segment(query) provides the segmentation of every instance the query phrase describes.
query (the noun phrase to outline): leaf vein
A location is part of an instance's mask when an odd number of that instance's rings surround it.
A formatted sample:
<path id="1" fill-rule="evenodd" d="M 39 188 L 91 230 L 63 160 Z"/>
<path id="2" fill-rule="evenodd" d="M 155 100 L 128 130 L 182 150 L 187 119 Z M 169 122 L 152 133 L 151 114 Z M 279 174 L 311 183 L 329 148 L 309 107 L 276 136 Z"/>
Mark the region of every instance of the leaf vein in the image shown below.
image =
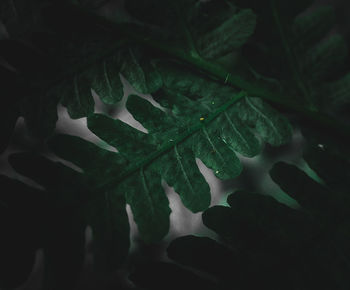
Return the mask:
<path id="1" fill-rule="evenodd" d="M 178 154 L 177 145 L 175 145 L 174 148 L 175 155 L 180 167 L 182 173 L 183 173 L 185 180 L 188 185 L 188 188 L 189 186 L 191 192 L 195 194 L 195 192 L 189 179 L 183 165 L 181 161 L 181 157 L 179 153 Z"/>

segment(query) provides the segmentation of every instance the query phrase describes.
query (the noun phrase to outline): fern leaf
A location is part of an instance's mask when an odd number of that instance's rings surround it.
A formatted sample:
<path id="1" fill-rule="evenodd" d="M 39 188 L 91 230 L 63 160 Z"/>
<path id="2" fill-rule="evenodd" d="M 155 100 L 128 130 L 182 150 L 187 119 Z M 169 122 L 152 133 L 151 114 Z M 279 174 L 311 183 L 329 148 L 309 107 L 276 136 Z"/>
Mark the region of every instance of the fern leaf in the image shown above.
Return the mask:
<path id="1" fill-rule="evenodd" d="M 120 101 L 124 94 L 123 84 L 120 78 L 120 73 L 126 78 L 136 91 L 146 94 L 151 93 L 160 88 L 162 84 L 162 80 L 159 74 L 151 64 L 140 56 L 136 56 L 131 49 L 126 51 L 120 51 L 115 55 L 104 60 L 100 63 L 94 65 L 86 71 L 77 74 L 70 80 L 57 87 L 57 92 L 61 97 L 61 103 L 67 107 L 70 117 L 74 119 L 80 118 L 91 115 L 94 111 L 94 102 L 91 91 L 92 87 L 99 95 L 104 103 L 109 104 L 114 104 Z"/>
<path id="2" fill-rule="evenodd" d="M 127 201 L 131 206 L 135 215 L 135 219 L 145 236 L 147 231 L 141 229 L 146 227 L 150 233 L 155 219 L 152 215 L 157 214 L 158 221 L 164 221 L 164 227 L 161 231 L 163 235 L 167 232 L 168 209 L 166 197 L 160 188 L 160 178 L 151 191 L 147 185 L 152 179 L 147 176 L 153 176 L 157 179 L 155 174 L 159 174 L 171 186 L 178 192 L 185 206 L 194 212 L 200 211 L 208 207 L 210 200 L 209 187 L 200 172 L 195 162 L 195 157 L 201 157 L 203 162 L 212 168 L 217 176 L 223 178 L 231 178 L 237 176 L 241 171 L 241 164 L 235 155 L 234 150 L 251 157 L 259 153 L 260 147 L 259 142 L 237 116 L 237 109 L 229 107 L 230 101 L 218 111 L 207 115 L 209 121 L 203 123 L 198 119 L 193 127 L 177 127 L 175 119 L 143 99 L 136 96 L 128 96 L 127 107 L 134 117 L 148 129 L 149 134 L 143 133 L 118 120 L 114 120 L 101 114 L 96 114 L 88 118 L 88 128 L 109 144 L 117 148 L 121 155 L 129 160 L 130 164 L 122 173 L 109 172 L 106 184 L 110 182 L 120 191 L 119 187 L 124 188 Z M 74 162 L 77 158 L 69 159 L 76 154 L 62 154 L 63 149 L 59 149 L 60 141 L 54 149 L 57 154 Z M 278 118 L 274 120 L 264 115 L 267 120 L 276 126 L 276 134 L 280 129 L 285 130 Z M 136 188 L 138 192 L 138 199 L 132 190 L 128 189 L 124 182 L 138 182 Z M 154 210 L 153 199 L 163 200 L 158 215 Z M 138 218 L 138 214 L 149 215 L 147 219 Z M 198 109 L 204 110 L 204 106 L 197 104 Z M 174 134 L 181 134 L 180 139 Z M 274 115 L 272 109 L 268 114 Z M 260 128 L 259 132 L 267 132 Z M 64 150 L 69 150 L 66 144 Z M 190 108 L 196 107 L 192 103 Z M 181 120 L 178 124 L 185 124 Z M 286 136 L 285 143 L 290 136 Z M 230 166 L 227 162 L 233 162 Z M 151 239 L 144 236 L 146 240 Z"/>
<path id="3" fill-rule="evenodd" d="M 111 191 L 106 193 L 109 199 L 115 199 L 116 201 L 110 203 L 108 211 L 114 212 L 114 206 L 117 206 L 116 210 L 123 205 L 118 205 L 118 199 L 125 196 L 127 202 L 131 207 L 136 222 L 143 239 L 148 242 L 162 239 L 169 229 L 169 216 L 170 212 L 168 200 L 161 186 L 161 181 L 158 174 L 147 167 L 141 167 L 134 174 L 129 177 L 122 183 Z M 97 148 L 95 145 L 78 137 L 66 135 L 55 135 L 49 142 L 51 148 L 60 156 L 72 162 L 84 170 L 85 175 L 94 182 L 96 188 L 105 183 L 105 178 L 118 178 L 118 172 L 122 175 L 122 170 L 127 167 L 128 162 L 120 154 Z M 96 230 L 100 232 L 99 228 L 105 228 L 102 221 L 98 220 L 101 224 L 96 224 Z M 122 233 L 125 227 L 124 225 L 122 229 L 114 228 Z M 92 200 L 91 205 L 91 210 L 94 210 L 94 203 Z M 91 159 L 87 161 L 85 153 L 89 155 Z M 106 233 L 99 238 L 109 235 L 106 228 Z M 101 196 L 97 202 L 101 203 L 100 199 L 105 200 Z M 101 209 L 100 216 L 105 216 Z M 93 164 L 90 160 L 94 160 Z M 100 170 L 103 166 L 103 171 Z M 111 263 L 114 260 L 110 259 Z"/>
<path id="4" fill-rule="evenodd" d="M 261 286 L 276 289 L 282 288 L 291 290 L 300 287 L 311 289 L 316 289 L 322 287 L 335 287 L 339 289 L 345 289 L 349 286 L 348 273 L 350 266 L 348 262 L 349 249 L 348 242 L 349 217 L 348 208 L 350 200 L 346 194 L 340 194 L 333 192 L 309 178 L 306 174 L 294 166 L 283 163 L 277 163 L 270 172 L 272 179 L 303 206 L 301 210 L 292 209 L 278 202 L 270 196 L 242 191 L 238 191 L 228 197 L 227 201 L 229 206 L 214 206 L 205 211 L 202 215 L 204 224 L 219 235 L 220 242 L 204 237 L 186 236 L 178 238 L 172 241 L 167 251 L 170 258 L 190 271 L 194 270 L 205 282 L 209 277 L 219 284 L 221 289 L 231 289 L 235 287 L 241 289 L 253 289 L 257 279 Z M 137 268 L 131 278 L 138 286 L 145 285 L 147 280 L 141 274 L 146 270 L 149 274 L 148 281 L 152 281 L 154 265 L 146 265 Z M 182 280 L 178 283 L 186 286 L 186 281 Z M 148 286 L 152 288 L 152 283 L 148 282 Z M 163 275 L 172 275 L 167 272 Z M 253 282 L 250 277 L 255 277 Z M 294 177 L 292 182 L 290 176 Z"/>
<path id="5" fill-rule="evenodd" d="M 174 115 L 178 115 L 182 119 L 189 119 L 190 122 L 214 111 L 216 107 L 222 105 L 236 91 L 232 88 L 223 86 L 219 84 L 204 78 L 200 78 L 183 67 L 178 66 L 172 67 L 162 64 L 158 64 L 158 69 L 164 77 L 164 86 L 166 90 L 163 93 L 154 95 L 156 100 L 160 102 L 164 107 L 172 108 Z M 257 154 L 260 146 L 251 134 L 244 129 L 245 125 L 238 125 L 236 129 L 234 124 L 242 121 L 249 126 L 254 128 L 259 135 L 267 142 L 273 145 L 278 146 L 287 142 L 291 135 L 291 128 L 286 119 L 274 111 L 268 104 L 257 98 L 247 98 L 237 103 L 233 108 L 228 110 L 224 120 L 219 116 L 220 121 L 219 128 L 225 126 L 229 126 L 227 132 L 232 135 L 236 131 L 238 136 L 231 136 L 232 142 L 236 142 L 240 144 L 234 145 L 233 149 L 246 156 L 251 157 Z M 246 149 L 239 150 L 239 146 Z M 238 131 L 243 131 L 240 135 Z M 176 91 L 175 95 L 172 91 Z M 230 114 L 229 119 L 227 114 Z"/>
<path id="6" fill-rule="evenodd" d="M 60 92 L 61 96 L 61 101 L 63 105 L 67 107 L 68 112 L 71 118 L 76 119 L 91 115 L 94 111 L 94 102 L 90 87 L 86 85 L 92 82 L 91 77 L 87 72 L 83 74 L 75 75 L 72 79 L 71 84 L 67 83 L 62 86 L 63 91 Z"/>
<path id="7" fill-rule="evenodd" d="M 294 33 L 296 37 L 295 44 L 298 45 L 302 45 L 306 47 L 319 41 L 331 30 L 335 23 L 335 13 L 333 7 L 324 5 L 315 8 L 309 13 L 302 15 L 297 16 L 294 21 L 293 26 Z"/>
<path id="8" fill-rule="evenodd" d="M 349 87 L 350 83 L 350 74 L 348 73 L 338 80 L 326 83 L 320 88 L 320 93 L 323 97 L 323 102 L 322 106 L 324 111 L 325 111 L 331 115 L 335 116 L 344 120 L 344 122 L 349 122 L 350 97 L 349 93 L 350 89 Z"/>
<path id="9" fill-rule="evenodd" d="M 203 57 L 208 58 L 214 58 L 225 55 L 228 53 L 241 47 L 253 33 L 255 29 L 256 19 L 255 15 L 251 10 L 247 9 L 239 12 L 224 22 L 218 27 L 207 33 L 198 39 L 198 45 L 200 53 Z"/>
<path id="10" fill-rule="evenodd" d="M 251 127 L 255 128 L 258 133 L 264 141 L 274 146 L 279 146 L 286 143 L 290 138 L 292 131 L 291 127 L 287 121 L 284 117 L 278 114 L 268 105 L 258 98 L 245 98 L 242 102 L 238 103 L 237 108 L 237 113 L 243 121 L 247 122 Z"/>
<path id="11" fill-rule="evenodd" d="M 330 208 L 331 204 L 329 198 L 331 193 L 327 189 L 312 179 L 308 177 L 305 173 L 298 170 L 294 170 L 292 166 L 282 163 L 277 163 L 274 167 L 270 174 L 272 179 L 277 181 L 281 188 L 286 192 L 294 199 L 298 201 L 302 207 L 308 210 L 313 211 L 317 209 L 321 211 L 326 211 Z M 293 182 L 290 178 L 289 174 L 293 174 Z"/>
<path id="12" fill-rule="evenodd" d="M 85 227 L 84 223 L 76 213 L 75 209 L 71 202 L 74 198 L 72 196 L 73 187 L 68 191 L 69 186 L 72 182 L 63 166 L 57 166 L 52 162 L 41 157 L 25 153 L 18 153 L 10 156 L 10 163 L 15 166 L 18 171 L 26 175 L 30 175 L 33 179 L 42 181 L 46 188 L 45 191 L 33 189 L 19 182 L 12 180 L 8 190 L 19 190 L 16 203 L 9 201 L 9 209 L 18 213 L 17 222 L 28 223 L 28 229 L 23 229 L 19 224 L 18 234 L 26 234 L 26 240 L 32 248 L 33 253 L 42 247 L 45 255 L 45 268 L 44 285 L 49 288 L 56 287 L 63 287 L 69 289 L 73 289 L 84 260 L 84 233 Z M 38 167 L 34 171 L 27 163 L 28 160 L 37 162 Z M 64 180 L 67 185 L 64 191 L 64 186 L 58 184 Z M 53 173 L 62 173 L 54 177 L 49 175 Z M 18 206 L 18 201 L 26 205 Z M 34 265 L 27 265 L 31 268 Z M 31 174 L 26 174 L 29 170 Z M 63 190 L 60 192 L 59 186 Z M 24 196 L 27 193 L 31 195 Z M 30 223 L 34 223 L 34 227 Z"/>
<path id="13" fill-rule="evenodd" d="M 321 81 L 338 71 L 345 61 L 347 57 L 348 53 L 348 49 L 344 39 L 342 36 L 335 34 L 320 43 L 315 47 L 310 49 L 306 54 L 304 59 L 302 63 L 304 70 L 306 74 L 310 75 L 310 79 L 314 81 Z"/>
<path id="14" fill-rule="evenodd" d="M 283 5 L 284 1 L 276 1 L 270 0 L 270 9 L 263 9 L 263 2 L 259 3 L 255 1 L 238 1 L 239 7 L 252 8 L 260 17 L 260 26 L 252 38 L 252 43 L 246 51 L 245 55 L 250 63 L 259 74 L 267 75 L 278 78 L 288 91 L 292 87 L 296 87 L 299 92 L 293 92 L 305 105 L 318 109 L 323 102 L 319 95 L 319 87 L 323 81 L 333 78 L 335 74 L 339 75 L 344 68 L 344 62 L 347 57 L 347 48 L 343 38 L 337 34 L 325 38 L 334 24 L 334 11 L 328 6 L 321 6 L 299 15 L 311 5 L 312 1 L 299 1 L 289 5 Z M 262 61 L 265 57 L 272 66 L 266 66 L 266 60 Z"/>
<path id="15" fill-rule="evenodd" d="M 135 219 L 145 240 L 156 240 L 165 235 L 168 229 L 169 210 L 168 202 L 160 185 L 159 175 L 178 192 L 184 205 L 195 213 L 209 207 L 210 199 L 209 187 L 195 163 L 195 157 L 200 158 L 220 178 L 232 178 L 238 176 L 242 169 L 240 162 L 234 152 L 250 157 L 257 155 L 261 149 L 261 144 L 249 127 L 255 127 L 255 131 L 266 141 L 277 146 L 290 140 L 291 130 L 286 120 L 278 115 L 272 108 L 258 100 L 248 98 L 238 102 L 243 93 L 237 94 L 235 90 L 199 77 L 176 66 L 171 68 L 157 63 L 157 68 L 162 77 L 163 88 L 153 94 L 174 113 L 166 112 L 153 106 L 150 102 L 134 95 L 129 96 L 126 105 L 130 113 L 148 130 L 148 134 L 139 131 L 119 120 L 114 120 L 101 114 L 95 114 L 88 117 L 88 128 L 99 137 L 118 150 L 120 154 L 130 162 L 121 173 L 114 164 L 115 172 L 111 171 L 101 186 L 108 186 L 124 194 L 134 213 Z M 66 144 L 64 149 L 59 149 L 59 145 L 53 148 L 57 154 L 73 162 L 77 161 L 74 153 L 64 153 L 70 147 Z M 132 189 L 127 190 L 126 184 L 134 181 L 137 185 L 138 197 Z M 158 233 L 152 231 L 155 220 L 161 221 L 164 226 L 160 227 Z M 163 205 L 155 211 L 155 199 Z M 159 182 L 150 184 L 151 176 Z"/>
<path id="16" fill-rule="evenodd" d="M 106 174 L 110 174 L 113 167 L 113 172 L 114 174 L 119 167 L 120 172 L 124 166 L 128 166 L 128 161 L 119 154 L 106 150 L 102 149 L 94 144 L 76 136 L 58 134 L 51 137 L 48 141 L 49 147 L 55 151 L 59 155 L 75 164 L 79 167 L 84 170 L 84 174 L 89 179 L 95 180 L 97 184 Z M 98 168 L 97 164 L 105 167 L 103 171 Z M 69 150 L 68 144 L 73 150 Z M 89 159 L 85 157 L 89 155 Z M 94 159 L 94 163 L 90 161 Z"/>
<path id="17" fill-rule="evenodd" d="M 120 64 L 118 60 L 116 60 L 116 56 L 103 60 L 101 64 L 97 67 L 92 84 L 92 87 L 100 97 L 102 101 L 107 104 L 114 104 L 120 101 L 124 95 L 123 86 L 117 69 Z"/>
<path id="18" fill-rule="evenodd" d="M 219 178 L 225 180 L 239 175 L 242 170 L 242 166 L 237 156 L 233 152 L 231 147 L 226 144 L 230 142 L 225 143 L 224 139 L 217 137 L 220 133 L 218 129 L 221 123 L 219 120 L 214 120 L 210 126 L 205 127 L 193 136 L 192 146 L 194 154 L 198 158 L 209 168 L 213 169 L 215 175 Z M 225 118 L 221 118 L 224 120 L 223 124 L 227 124 Z M 222 135 L 225 136 L 224 132 Z M 224 130 L 221 126 L 222 130 Z"/>
<path id="19" fill-rule="evenodd" d="M 48 0 L 35 0 L 30 2 L 22 0 L 5 0 L 0 2 L 0 19 L 5 26 L 8 33 L 14 38 L 19 37 L 27 37 L 27 33 L 38 28 L 40 25 L 40 12 L 44 7 L 47 1 Z"/>
<path id="20" fill-rule="evenodd" d="M 113 147 L 118 148 L 118 151 L 125 156 L 128 160 L 132 160 L 141 156 L 143 156 L 147 152 L 151 152 L 156 148 L 152 144 L 148 144 L 146 140 L 147 134 L 137 130 L 123 122 L 119 120 L 115 120 L 106 116 L 102 114 L 95 114 L 88 118 L 88 128 L 94 133 Z"/>
<path id="21" fill-rule="evenodd" d="M 123 75 L 129 82 L 135 90 L 141 93 L 146 94 L 152 93 L 157 90 L 162 86 L 162 80 L 159 74 L 152 65 L 151 63 L 140 60 L 137 59 L 133 50 L 129 49 L 125 55 L 123 61 L 122 67 L 121 68 L 121 72 Z"/>
<path id="22" fill-rule="evenodd" d="M 136 224 L 143 240 L 149 243 L 152 242 L 161 240 L 169 231 L 169 216 L 171 211 L 169 207 L 169 202 L 161 185 L 161 180 L 160 176 L 156 171 L 146 167 L 147 168 L 142 168 L 136 173 L 131 176 L 118 187 L 118 191 L 125 195 L 126 201 L 130 206 L 133 213 Z"/>
<path id="23" fill-rule="evenodd" d="M 91 226 L 93 234 L 95 269 L 99 271 L 109 272 L 118 268 L 126 259 L 130 245 L 129 234 L 130 230 L 128 218 L 126 211 L 126 205 L 124 197 L 113 192 L 104 192 L 102 197 L 94 202 L 89 203 L 85 208 L 83 213 L 86 219 L 87 224 Z"/>
<path id="24" fill-rule="evenodd" d="M 62 212 L 63 208 L 72 211 L 72 216 L 65 218 L 60 215 L 53 215 L 57 221 L 67 221 L 69 225 L 61 229 L 68 232 L 58 232 L 49 237 L 50 241 L 47 249 L 49 256 L 46 261 L 53 264 L 48 266 L 50 270 L 47 274 L 51 284 L 66 282 L 63 278 L 58 275 L 66 272 L 67 279 L 71 279 L 79 273 L 80 268 L 77 263 L 80 258 L 83 262 L 84 244 L 84 231 L 87 223 L 91 226 L 94 234 L 94 252 L 97 269 L 112 270 L 123 262 L 128 252 L 129 246 L 129 226 L 125 206 L 125 200 L 123 196 L 109 192 L 101 192 L 103 198 L 97 201 L 93 198 L 98 179 L 91 180 L 91 174 L 84 175 L 58 162 L 54 162 L 36 154 L 26 153 L 18 153 L 10 156 L 9 161 L 16 171 L 32 179 L 45 188 L 49 195 L 49 202 Z M 75 267 L 74 272 L 70 273 L 73 269 L 65 269 L 63 265 L 72 260 L 77 261 L 70 266 Z M 63 253 L 57 247 L 59 238 L 67 248 L 62 249 Z M 80 250 L 69 248 L 78 246 L 77 240 L 81 240 Z M 83 142 L 76 137 L 72 139 L 77 143 Z M 34 170 L 30 164 L 36 164 Z M 57 229 L 50 224 L 51 229 Z M 85 150 L 92 150 L 88 146 Z M 74 225 L 80 227 L 74 229 Z M 73 283 L 67 282 L 67 286 Z M 81 254 L 81 258 L 77 257 Z"/>
<path id="25" fill-rule="evenodd" d="M 328 187 L 337 192 L 346 193 L 349 187 L 350 173 L 349 168 L 350 162 L 348 145 L 338 138 L 330 138 L 330 135 L 325 133 L 318 128 L 309 127 L 306 123 L 302 129 L 302 133 L 307 142 L 303 153 L 303 157 L 310 167 L 312 169 L 316 172 L 318 176 Z"/>
<path id="26" fill-rule="evenodd" d="M 156 171 L 167 181 L 170 186 L 174 186 L 178 191 L 185 205 L 189 206 L 190 209 L 196 211 L 202 210 L 209 205 L 209 188 L 203 177 L 200 173 L 193 156 L 192 151 L 188 150 L 178 149 L 175 143 L 170 153 L 166 155 L 160 160 L 156 160 Z M 140 160 L 140 156 L 146 156 L 156 151 L 156 144 L 140 143 L 140 138 L 136 140 L 135 136 L 142 135 L 144 140 L 147 135 L 129 126 L 118 120 L 113 120 L 107 117 L 95 115 L 88 119 L 88 128 L 102 139 L 116 148 L 130 160 L 135 160 L 137 170 L 141 167 L 146 164 L 145 158 Z M 124 142 L 132 137 L 137 142 Z M 171 144 L 174 140 L 171 139 L 166 141 Z M 203 189 L 204 186 L 205 191 L 198 191 L 195 189 Z M 177 179 L 173 178 L 177 175 Z M 198 195 L 199 192 L 203 195 Z"/>
<path id="27" fill-rule="evenodd" d="M 86 218 L 87 222 L 92 228 L 94 240 L 95 259 L 97 269 L 110 271 L 120 265 L 127 255 L 130 243 L 128 234 L 129 232 L 129 223 L 125 208 L 126 205 L 124 196 L 114 191 L 99 192 L 101 198 L 96 199 L 95 196 L 89 196 L 86 192 L 83 200 L 87 201 L 87 205 L 83 210 L 83 214 Z M 55 135 L 49 141 L 49 146 L 60 156 L 71 161 L 82 169 L 87 179 L 91 180 L 90 187 L 92 191 L 102 183 L 105 177 L 113 172 L 126 166 L 127 162 L 121 155 L 110 151 L 104 150 L 89 142 L 79 137 L 67 135 Z M 100 170 L 102 166 L 105 170 Z M 89 156 L 88 160 L 85 156 Z"/>

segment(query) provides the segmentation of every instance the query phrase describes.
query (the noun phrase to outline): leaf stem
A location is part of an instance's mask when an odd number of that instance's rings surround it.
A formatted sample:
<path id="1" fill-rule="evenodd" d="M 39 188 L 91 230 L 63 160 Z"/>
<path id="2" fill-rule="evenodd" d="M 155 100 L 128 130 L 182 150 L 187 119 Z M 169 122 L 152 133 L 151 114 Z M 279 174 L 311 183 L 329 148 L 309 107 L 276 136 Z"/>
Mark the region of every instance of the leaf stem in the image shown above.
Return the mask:
<path id="1" fill-rule="evenodd" d="M 241 76 L 233 74 L 218 64 L 205 60 L 197 54 L 190 54 L 179 48 L 161 41 L 152 38 L 120 24 L 111 22 L 103 17 L 82 8 L 74 4 L 69 5 L 77 14 L 84 14 L 84 18 L 88 17 L 98 25 L 102 26 L 111 33 L 128 39 L 132 42 L 139 43 L 165 54 L 178 59 L 186 63 L 205 74 L 223 83 L 237 88 L 246 91 L 249 95 L 259 97 L 273 104 L 278 105 L 289 111 L 293 111 L 310 121 L 330 130 L 331 133 L 336 133 L 343 137 L 350 139 L 350 127 L 321 112 L 316 111 L 312 106 L 306 107 L 297 103 L 289 96 L 281 97 L 281 95 L 258 85 L 245 80 Z M 295 67 L 295 76 L 304 93 L 309 97 L 307 90 L 299 76 L 297 69 Z M 293 55 L 288 53 L 292 65 L 293 62 Z M 289 51 L 289 47 L 287 43 L 285 48 Z M 283 31 L 281 30 L 282 36 L 285 37 Z"/>
<path id="2" fill-rule="evenodd" d="M 186 130 L 183 134 L 179 135 L 176 139 L 164 143 L 160 149 L 150 154 L 139 162 L 134 162 L 117 176 L 114 176 L 110 178 L 106 178 L 104 183 L 99 185 L 97 188 L 99 192 L 99 190 L 110 190 L 114 188 L 127 177 L 140 169 L 145 167 L 160 156 L 173 148 L 178 144 L 182 142 L 203 128 L 210 123 L 222 113 L 224 112 L 235 103 L 243 98 L 248 95 L 245 91 L 241 91 L 241 92 L 235 95 L 232 99 L 221 106 L 211 114 L 204 120 L 199 122 Z"/>

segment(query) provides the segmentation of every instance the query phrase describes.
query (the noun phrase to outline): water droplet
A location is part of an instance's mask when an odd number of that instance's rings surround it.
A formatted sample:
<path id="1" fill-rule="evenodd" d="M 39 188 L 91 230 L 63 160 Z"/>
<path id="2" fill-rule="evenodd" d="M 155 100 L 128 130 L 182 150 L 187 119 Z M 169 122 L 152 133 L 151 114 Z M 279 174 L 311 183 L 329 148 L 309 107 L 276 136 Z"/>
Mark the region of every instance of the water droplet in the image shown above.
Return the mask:
<path id="1" fill-rule="evenodd" d="M 319 144 L 317 145 L 320 149 L 325 150 L 325 148 L 323 144 Z"/>

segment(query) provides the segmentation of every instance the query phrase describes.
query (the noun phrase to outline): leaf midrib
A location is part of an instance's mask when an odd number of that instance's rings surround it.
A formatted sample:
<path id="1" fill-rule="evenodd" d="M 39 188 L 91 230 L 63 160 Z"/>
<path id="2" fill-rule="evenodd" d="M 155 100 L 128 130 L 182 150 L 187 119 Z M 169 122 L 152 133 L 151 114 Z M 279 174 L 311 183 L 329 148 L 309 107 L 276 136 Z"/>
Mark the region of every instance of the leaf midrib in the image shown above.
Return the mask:
<path id="1" fill-rule="evenodd" d="M 217 155 L 220 159 L 224 165 L 225 167 L 227 164 L 226 160 L 223 157 L 221 153 L 216 147 L 212 141 L 207 131 L 205 125 L 202 130 L 203 131 L 206 138 L 208 142 L 212 148 L 213 150 Z"/>
<path id="2" fill-rule="evenodd" d="M 109 190 L 115 188 L 120 183 L 127 177 L 132 174 L 145 167 L 159 157 L 172 149 L 177 145 L 182 142 L 189 137 L 193 135 L 198 131 L 204 129 L 202 128 L 210 123 L 222 113 L 226 111 L 232 105 L 247 95 L 245 91 L 241 91 L 241 92 L 235 95 L 232 99 L 221 106 L 211 114 L 204 120 L 197 123 L 188 129 L 182 134 L 176 138 L 163 144 L 158 150 L 150 154 L 145 158 L 137 162 L 132 163 L 124 170 L 118 175 L 111 178 L 106 178 L 104 183 L 97 187 L 97 191 L 103 190 Z"/>
<path id="3" fill-rule="evenodd" d="M 246 101 L 251 108 L 256 112 L 257 112 L 257 114 L 262 116 L 268 123 L 270 123 L 271 128 L 272 128 L 276 135 L 277 137 L 278 135 L 278 131 L 277 129 L 271 120 L 259 109 L 247 98 L 246 97 Z"/>
<path id="4" fill-rule="evenodd" d="M 148 186 L 146 180 L 145 174 L 144 171 L 144 167 L 141 167 L 140 170 L 140 174 L 142 185 L 146 194 L 145 193 L 146 199 L 147 199 L 149 204 L 148 203 L 148 207 L 150 210 L 152 215 L 152 219 L 155 215 L 155 211 L 154 202 Z"/>
<path id="5" fill-rule="evenodd" d="M 176 158 L 176 159 L 180 167 L 181 173 L 182 173 L 187 184 L 190 190 L 194 195 L 195 193 L 195 192 L 190 181 L 185 169 L 182 163 L 181 158 L 182 158 L 179 153 L 177 149 L 177 145 L 174 146 L 174 150 Z"/>
<path id="6" fill-rule="evenodd" d="M 97 55 L 91 63 L 82 66 L 77 70 L 74 69 L 52 82 L 46 86 L 46 90 L 52 89 L 52 86 L 59 83 L 70 75 L 75 74 L 88 68 L 94 63 L 114 53 L 116 49 L 131 43 L 139 43 L 181 60 L 190 65 L 202 73 L 223 83 L 246 91 L 250 95 L 260 97 L 266 101 L 275 105 L 279 105 L 288 110 L 299 114 L 303 117 L 325 128 L 338 135 L 347 139 L 350 135 L 350 127 L 342 123 L 322 112 L 313 110 L 310 108 L 295 102 L 291 96 L 282 96 L 278 93 L 276 93 L 243 79 L 240 76 L 231 74 L 221 66 L 215 63 L 209 62 L 197 55 L 188 54 L 184 51 L 151 38 L 146 35 L 135 32 L 128 29 L 121 30 L 118 25 L 98 15 L 80 7 L 76 4 L 70 4 L 68 7 L 89 18 L 97 24 L 114 34 L 120 34 L 123 38 L 109 48 L 104 55 Z"/>
<path id="7" fill-rule="evenodd" d="M 241 132 L 239 132 L 234 124 L 227 113 L 226 111 L 224 114 L 224 115 L 234 132 L 236 132 L 239 137 L 243 142 L 246 146 L 246 148 L 249 148 L 250 147 L 247 141 L 242 135 Z"/>

